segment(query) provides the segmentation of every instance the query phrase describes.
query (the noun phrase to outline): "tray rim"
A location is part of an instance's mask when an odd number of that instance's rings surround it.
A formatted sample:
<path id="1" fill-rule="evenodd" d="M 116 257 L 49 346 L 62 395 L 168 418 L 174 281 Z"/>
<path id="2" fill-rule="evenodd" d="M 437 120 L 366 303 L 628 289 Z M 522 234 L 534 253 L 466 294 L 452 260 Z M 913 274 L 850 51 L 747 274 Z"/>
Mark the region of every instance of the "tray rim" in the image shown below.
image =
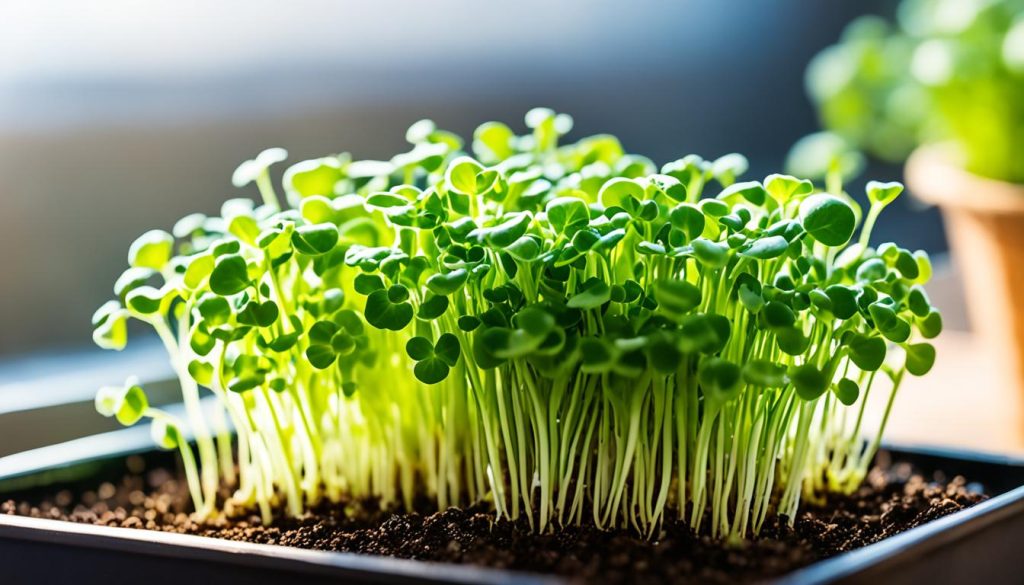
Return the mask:
<path id="1" fill-rule="evenodd" d="M 567 583 L 565 579 L 555 576 L 447 563 L 403 559 L 356 553 L 305 550 L 281 545 L 258 544 L 147 530 L 79 524 L 57 520 L 0 515 L 0 539 L 16 539 L 114 551 L 138 552 L 155 556 L 182 558 L 333 575 L 341 574 L 384 577 L 405 583 L 488 583 L 510 585 L 553 585 Z M 1024 489 L 1023 485 L 971 507 L 940 518 L 867 546 L 832 557 L 770 580 L 775 585 L 820 584 L 836 582 L 872 567 L 919 556 L 1015 514 L 1024 513 Z M 153 451 L 146 428 L 134 427 L 87 437 L 22 453 L 0 458 L 0 481 L 17 478 L 89 462 Z M 1024 459 L 1010 455 L 918 445 L 888 444 L 883 447 L 892 453 L 952 459 L 1009 468 L 1024 468 Z"/>

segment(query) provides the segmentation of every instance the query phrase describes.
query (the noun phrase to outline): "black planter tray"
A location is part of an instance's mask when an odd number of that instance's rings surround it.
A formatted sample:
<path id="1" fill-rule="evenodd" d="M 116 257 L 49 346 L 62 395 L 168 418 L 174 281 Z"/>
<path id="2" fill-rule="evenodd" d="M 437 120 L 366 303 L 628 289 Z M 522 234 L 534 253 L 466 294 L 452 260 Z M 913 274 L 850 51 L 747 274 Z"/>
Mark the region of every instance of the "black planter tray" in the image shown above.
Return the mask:
<path id="1" fill-rule="evenodd" d="M 104 584 L 143 582 L 149 585 L 168 583 L 245 583 L 375 583 L 554 584 L 566 582 L 561 578 L 474 567 L 422 562 L 355 554 L 301 550 L 280 546 L 232 542 L 203 537 L 0 515 L 0 584 L 47 583 Z M 1024 460 L 967 452 L 891 446 L 887 452 L 894 460 L 910 462 L 927 475 L 940 470 L 948 477 L 960 474 L 983 485 L 992 499 L 863 548 L 825 560 L 775 580 L 776 584 L 872 583 L 1019 583 L 1024 576 L 1024 559 L 1019 538 L 1024 534 Z M 123 469 L 124 455 L 146 452 L 150 447 L 148 432 L 142 427 L 107 433 L 0 459 L 0 497 L 43 485 L 66 484 L 91 478 L 110 477 L 111 470 Z"/>

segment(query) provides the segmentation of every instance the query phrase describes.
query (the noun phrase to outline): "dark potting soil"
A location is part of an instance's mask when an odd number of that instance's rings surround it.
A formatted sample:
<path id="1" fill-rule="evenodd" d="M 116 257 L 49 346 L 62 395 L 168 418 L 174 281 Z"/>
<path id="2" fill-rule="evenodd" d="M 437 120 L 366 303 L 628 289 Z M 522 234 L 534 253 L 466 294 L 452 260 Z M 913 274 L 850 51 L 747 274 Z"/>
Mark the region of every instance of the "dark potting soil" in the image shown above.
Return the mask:
<path id="1" fill-rule="evenodd" d="M 141 472 L 142 459 L 130 463 L 140 473 L 128 474 L 122 480 L 77 493 L 66 490 L 42 498 L 0 502 L 0 513 L 131 528 L 157 530 L 311 549 L 354 552 L 442 562 L 473 564 L 514 570 L 560 574 L 586 583 L 725 583 L 750 582 L 781 575 L 833 555 L 858 548 L 977 503 L 985 498 L 962 478 L 922 477 L 904 463 L 874 469 L 856 495 L 831 498 L 825 505 L 804 505 L 792 529 L 781 519 L 770 520 L 757 538 L 736 547 L 693 532 L 683 523 L 669 520 L 656 538 L 648 542 L 627 531 L 605 532 L 590 526 L 570 526 L 549 534 L 533 534 L 526 522 L 496 522 L 486 508 L 450 509 L 423 515 L 386 512 L 369 503 L 325 504 L 299 519 L 283 519 L 271 526 L 262 526 L 257 517 L 227 518 L 200 525 L 189 518 L 184 483 L 164 467 Z"/>

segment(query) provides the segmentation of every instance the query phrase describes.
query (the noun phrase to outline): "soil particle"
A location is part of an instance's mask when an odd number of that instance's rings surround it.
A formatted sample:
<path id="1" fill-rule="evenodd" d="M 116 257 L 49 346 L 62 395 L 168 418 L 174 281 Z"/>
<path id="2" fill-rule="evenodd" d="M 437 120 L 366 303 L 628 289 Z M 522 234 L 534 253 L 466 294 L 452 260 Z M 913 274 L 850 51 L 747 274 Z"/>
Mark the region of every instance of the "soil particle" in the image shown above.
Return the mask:
<path id="1" fill-rule="evenodd" d="M 814 562 L 868 544 L 977 503 L 985 497 L 961 477 L 925 479 L 903 464 L 874 470 L 856 494 L 804 506 L 791 529 L 782 517 L 769 520 L 757 538 L 733 547 L 704 535 L 694 535 L 685 523 L 669 519 L 652 541 L 641 539 L 629 531 L 601 531 L 592 526 L 568 526 L 547 534 L 534 534 L 525 520 L 496 522 L 486 507 L 454 508 L 423 515 L 385 512 L 372 502 L 348 502 L 322 505 L 300 518 L 281 519 L 271 526 L 263 526 L 258 517 L 249 516 L 198 523 L 190 519 L 183 484 L 164 468 L 125 476 L 119 483 L 105 483 L 77 494 L 66 489 L 34 500 L 0 502 L 0 513 L 121 527 L 183 533 L 240 541 L 322 550 L 344 551 L 564 575 L 582 583 L 725 583 L 750 582 L 781 575 Z"/>

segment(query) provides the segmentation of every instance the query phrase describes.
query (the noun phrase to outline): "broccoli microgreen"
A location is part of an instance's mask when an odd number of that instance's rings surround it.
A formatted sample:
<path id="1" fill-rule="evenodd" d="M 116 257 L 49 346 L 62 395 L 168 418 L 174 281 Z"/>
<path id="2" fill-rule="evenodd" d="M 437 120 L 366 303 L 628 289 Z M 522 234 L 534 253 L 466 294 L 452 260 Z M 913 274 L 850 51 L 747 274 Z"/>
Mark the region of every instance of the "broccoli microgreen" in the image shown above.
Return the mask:
<path id="1" fill-rule="evenodd" d="M 899 184 L 868 184 L 870 208 L 854 245 L 862 210 L 836 184 L 830 194 L 788 174 L 737 182 L 749 165 L 738 153 L 710 161 L 691 155 L 659 167 L 646 158 L 626 154 L 617 140 L 604 134 L 559 146 L 572 120 L 545 108 L 527 114 L 528 135 L 518 136 L 505 124 L 487 123 L 477 130 L 468 153 L 458 138 L 425 120 L 408 130 L 412 150 L 387 161 L 354 161 L 346 154 L 298 163 L 285 172 L 286 209 L 280 209 L 266 169 L 284 155 L 274 149 L 239 167 L 235 184 L 256 182 L 264 203 L 232 199 L 218 217 L 188 216 L 172 232 L 149 232 L 131 246 L 130 267 L 93 320 L 97 344 L 117 350 L 125 345 L 129 317 L 149 323 L 164 342 L 181 383 L 189 420 L 176 421 L 148 405 L 138 384 L 99 392 L 97 409 L 127 425 L 149 416 L 160 446 L 180 449 L 199 516 L 216 515 L 220 481 L 235 486 L 234 505 L 258 510 L 268 523 L 276 510 L 296 516 L 325 497 L 368 496 L 410 508 L 422 492 L 442 508 L 487 499 L 502 518 L 526 517 L 537 530 L 589 521 L 602 528 L 629 526 L 650 536 L 669 512 L 734 541 L 758 532 L 771 512 L 794 519 L 801 498 L 857 489 L 877 448 L 885 423 L 862 441 L 862 413 L 869 393 L 889 392 L 889 406 L 905 373 L 924 375 L 932 366 L 942 318 L 921 287 L 931 273 L 926 255 L 887 244 L 872 250 L 865 244 L 882 208 L 901 193 Z M 199 407 L 199 391 L 213 393 L 219 406 L 210 421 Z M 187 428 L 199 457 L 182 434 Z"/>

